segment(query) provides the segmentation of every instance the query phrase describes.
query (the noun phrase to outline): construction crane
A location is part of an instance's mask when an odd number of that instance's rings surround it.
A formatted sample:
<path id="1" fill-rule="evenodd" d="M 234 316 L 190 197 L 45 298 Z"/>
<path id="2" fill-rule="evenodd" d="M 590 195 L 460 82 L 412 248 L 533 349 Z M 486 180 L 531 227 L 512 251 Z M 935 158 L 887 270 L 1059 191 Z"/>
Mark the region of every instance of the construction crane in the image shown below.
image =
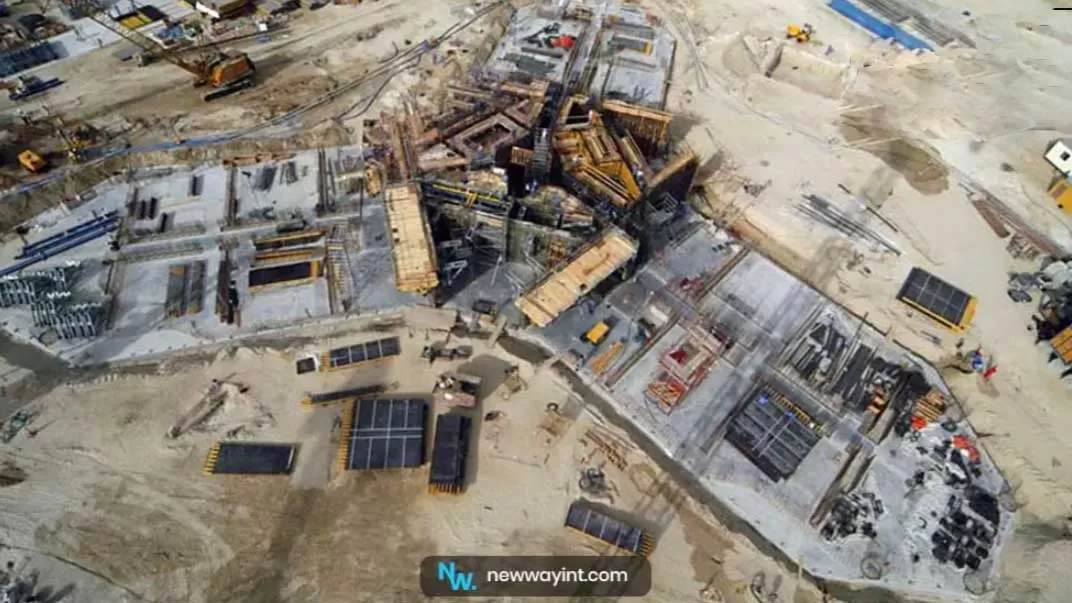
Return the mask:
<path id="1" fill-rule="evenodd" d="M 135 45 L 148 55 L 165 60 L 193 75 L 195 79 L 194 86 L 208 86 L 214 89 L 202 96 L 205 101 L 214 100 L 252 86 L 254 82 L 255 66 L 247 54 L 238 52 L 230 53 L 212 49 L 197 60 L 187 60 L 173 50 L 165 48 L 150 38 L 111 19 L 97 0 L 62 0 L 74 14 L 84 14 L 90 19 Z"/>

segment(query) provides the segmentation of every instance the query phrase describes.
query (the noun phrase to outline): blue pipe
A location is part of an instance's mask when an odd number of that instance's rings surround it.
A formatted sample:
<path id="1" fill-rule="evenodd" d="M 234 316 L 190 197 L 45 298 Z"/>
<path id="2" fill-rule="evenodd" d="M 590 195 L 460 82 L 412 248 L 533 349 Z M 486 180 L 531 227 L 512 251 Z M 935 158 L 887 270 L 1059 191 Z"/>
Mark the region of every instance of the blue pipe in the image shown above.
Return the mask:
<path id="1" fill-rule="evenodd" d="M 60 253 L 79 246 L 104 235 L 118 227 L 118 220 L 101 225 L 96 229 L 85 231 L 78 235 L 70 238 L 63 242 L 48 248 L 5 268 L 0 270 L 0 277 L 15 273 L 29 266 L 47 259 Z"/>
<path id="2" fill-rule="evenodd" d="M 852 4 L 847 0 L 830 0 L 827 6 L 880 38 L 894 40 L 909 50 L 923 49 L 933 51 L 932 47 L 922 40 L 910 34 L 894 24 L 885 22 Z"/>
<path id="3" fill-rule="evenodd" d="M 33 243 L 25 245 L 16 259 L 21 259 L 29 257 L 42 249 L 60 242 L 64 239 L 114 220 L 118 217 L 118 211 L 113 211 L 101 216 L 97 217 L 77 225 L 60 233 L 55 234 Z"/>
<path id="4" fill-rule="evenodd" d="M 106 233 L 118 227 L 119 221 L 117 218 L 100 224 L 93 228 L 89 229 L 85 229 L 66 238 L 61 241 L 57 241 L 44 247 L 38 247 L 31 256 L 38 256 L 43 255 L 47 257 L 59 253 L 54 250 L 60 248 L 69 249 L 69 247 L 64 247 L 68 241 L 79 241 L 83 235 L 101 230 Z"/>

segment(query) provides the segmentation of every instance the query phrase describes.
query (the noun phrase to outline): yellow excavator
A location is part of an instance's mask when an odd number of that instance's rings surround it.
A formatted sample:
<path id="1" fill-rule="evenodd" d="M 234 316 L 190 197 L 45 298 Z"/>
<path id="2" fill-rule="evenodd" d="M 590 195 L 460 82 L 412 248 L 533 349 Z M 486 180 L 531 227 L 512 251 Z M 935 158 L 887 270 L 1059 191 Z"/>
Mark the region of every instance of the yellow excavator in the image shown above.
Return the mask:
<path id="1" fill-rule="evenodd" d="M 165 49 L 150 38 L 111 19 L 97 0 L 63 0 L 64 4 L 70 7 L 75 14 L 83 14 L 97 23 L 140 48 L 145 53 L 165 60 L 194 75 L 194 86 L 207 86 L 214 89 L 202 96 L 205 101 L 211 101 L 254 85 L 255 66 L 251 59 L 243 52 L 228 53 L 214 50 L 194 61 L 186 60 L 172 50 Z"/>
<path id="2" fill-rule="evenodd" d="M 786 35 L 786 39 L 795 39 L 797 43 L 805 43 L 810 41 L 811 37 L 814 32 L 814 28 L 809 24 L 806 23 L 801 26 L 791 24 L 787 26 Z"/>

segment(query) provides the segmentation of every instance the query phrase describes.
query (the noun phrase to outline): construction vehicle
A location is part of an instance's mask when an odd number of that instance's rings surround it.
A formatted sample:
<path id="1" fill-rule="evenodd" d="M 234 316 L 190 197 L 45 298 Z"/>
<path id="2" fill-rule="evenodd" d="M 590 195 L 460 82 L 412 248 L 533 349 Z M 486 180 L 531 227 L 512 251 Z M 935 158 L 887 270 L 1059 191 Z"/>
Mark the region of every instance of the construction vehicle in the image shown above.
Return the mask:
<path id="1" fill-rule="evenodd" d="M 805 43 L 810 41 L 811 37 L 814 32 L 814 29 L 810 24 L 806 23 L 801 26 L 793 24 L 788 25 L 786 31 L 786 39 L 795 39 L 797 43 Z"/>
<path id="2" fill-rule="evenodd" d="M 64 82 L 58 78 L 53 78 L 45 80 L 33 75 L 20 76 L 13 80 L 0 82 L 0 87 L 8 90 L 8 96 L 10 101 L 18 101 L 26 99 L 61 85 Z"/>
<path id="3" fill-rule="evenodd" d="M 85 159 L 85 154 L 89 147 L 94 141 L 96 137 L 96 130 L 85 124 L 80 124 L 72 128 L 68 128 L 61 118 L 57 117 L 53 123 L 53 127 L 56 134 L 64 143 L 67 153 L 69 159 L 74 162 L 80 162 Z"/>
<path id="4" fill-rule="evenodd" d="M 238 52 L 229 53 L 212 48 L 206 49 L 206 53 L 195 60 L 187 60 L 174 50 L 164 48 L 152 39 L 111 19 L 97 0 L 63 0 L 73 10 L 81 10 L 92 20 L 140 48 L 144 53 L 167 61 L 193 75 L 195 87 L 207 86 L 214 89 L 202 96 L 206 102 L 226 96 L 254 85 L 255 65 L 247 54 Z"/>
<path id="5" fill-rule="evenodd" d="M 0 430 L 0 438 L 4 443 L 8 443 L 30 422 L 33 417 L 29 412 L 20 410 L 16 412 L 7 419 Z"/>
<path id="6" fill-rule="evenodd" d="M 21 165 L 31 173 L 41 173 L 47 170 L 48 166 L 48 162 L 33 150 L 28 149 L 21 152 L 18 156 L 18 160 Z"/>
<path id="7" fill-rule="evenodd" d="M 609 320 L 603 320 L 596 323 L 587 331 L 581 336 L 581 340 L 598 347 L 606 338 L 609 334 L 612 327 L 613 326 Z"/>

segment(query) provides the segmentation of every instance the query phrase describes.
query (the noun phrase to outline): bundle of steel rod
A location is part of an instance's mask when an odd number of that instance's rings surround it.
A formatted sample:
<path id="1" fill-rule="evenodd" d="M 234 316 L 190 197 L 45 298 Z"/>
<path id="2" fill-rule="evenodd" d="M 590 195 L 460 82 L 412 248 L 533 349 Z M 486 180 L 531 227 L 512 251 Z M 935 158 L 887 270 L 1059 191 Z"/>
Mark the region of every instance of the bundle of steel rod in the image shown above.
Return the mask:
<path id="1" fill-rule="evenodd" d="M 848 236 L 868 240 L 880 245 L 897 255 L 901 255 L 901 251 L 884 237 L 867 227 L 852 219 L 848 215 L 825 199 L 816 195 L 809 194 L 802 196 L 810 203 L 797 205 L 797 210 L 802 214 Z"/>

